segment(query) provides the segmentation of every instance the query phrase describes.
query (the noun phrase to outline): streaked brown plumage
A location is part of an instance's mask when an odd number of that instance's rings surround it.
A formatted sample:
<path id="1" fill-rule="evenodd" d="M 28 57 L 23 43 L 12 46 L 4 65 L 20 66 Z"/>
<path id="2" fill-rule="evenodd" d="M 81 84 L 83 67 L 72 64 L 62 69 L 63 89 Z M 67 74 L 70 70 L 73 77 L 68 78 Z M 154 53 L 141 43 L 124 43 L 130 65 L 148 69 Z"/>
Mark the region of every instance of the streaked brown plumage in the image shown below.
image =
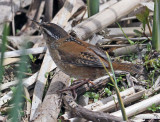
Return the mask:
<path id="1" fill-rule="evenodd" d="M 56 64 L 62 71 L 70 76 L 74 77 L 78 79 L 86 79 L 84 78 L 94 79 L 105 75 L 106 73 L 100 59 L 103 61 L 107 69 L 110 70 L 108 59 L 104 51 L 93 45 L 87 43 L 77 38 L 75 38 L 71 36 L 63 29 L 59 26 L 55 24 L 51 23 L 40 23 L 36 22 L 40 27 L 42 31 L 48 47 L 49 49 L 50 54 Z M 142 74 L 142 67 L 139 65 L 123 63 L 116 62 L 112 62 L 112 63 L 114 70 L 118 70 L 130 72 L 136 74 Z"/>

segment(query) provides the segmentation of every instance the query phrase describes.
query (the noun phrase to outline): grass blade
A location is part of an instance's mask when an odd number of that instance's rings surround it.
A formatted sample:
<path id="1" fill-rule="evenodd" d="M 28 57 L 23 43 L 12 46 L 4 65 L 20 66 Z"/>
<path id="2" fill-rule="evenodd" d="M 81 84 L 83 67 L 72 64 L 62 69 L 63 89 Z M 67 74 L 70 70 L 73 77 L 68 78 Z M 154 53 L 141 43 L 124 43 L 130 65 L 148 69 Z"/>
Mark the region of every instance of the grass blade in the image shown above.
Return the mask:
<path id="1" fill-rule="evenodd" d="M 116 91 L 117 99 L 118 97 L 118 102 L 120 106 L 123 118 L 124 121 L 127 121 L 128 119 L 126 115 L 125 109 L 122 99 L 120 95 L 119 89 L 117 83 L 117 82 L 113 68 L 112 63 L 109 56 L 107 52 L 106 53 L 107 57 L 109 60 L 108 59 L 111 69 L 111 70 L 113 74 L 114 80 L 107 69 L 104 64 L 102 60 L 100 59 L 105 70 L 109 76 L 111 80 L 114 85 Z"/>
<path id="2" fill-rule="evenodd" d="M 154 8 L 154 12 L 153 25 L 152 41 L 152 44 L 153 48 L 157 50 L 158 51 L 160 51 L 160 0 L 155 0 Z"/>
<path id="3" fill-rule="evenodd" d="M 25 50 L 23 50 L 23 54 L 24 54 L 21 58 L 21 60 L 19 64 L 17 78 L 19 82 L 17 85 L 15 92 L 13 94 L 12 103 L 11 103 L 13 106 L 10 111 L 9 116 L 10 117 L 12 122 L 16 122 L 20 121 L 21 117 L 21 110 L 23 110 L 23 108 L 22 108 L 24 103 L 23 100 L 23 89 L 22 80 L 23 80 L 25 76 L 24 72 L 26 72 L 27 68 L 28 59 L 26 55 L 25 54 Z"/>
<path id="4" fill-rule="evenodd" d="M 3 32 L 2 36 L 2 40 L 1 51 L 0 64 L 0 85 L 2 83 L 4 71 L 3 62 L 4 58 L 4 54 L 6 50 L 7 37 L 9 34 L 9 26 L 6 24 L 5 23 Z"/>

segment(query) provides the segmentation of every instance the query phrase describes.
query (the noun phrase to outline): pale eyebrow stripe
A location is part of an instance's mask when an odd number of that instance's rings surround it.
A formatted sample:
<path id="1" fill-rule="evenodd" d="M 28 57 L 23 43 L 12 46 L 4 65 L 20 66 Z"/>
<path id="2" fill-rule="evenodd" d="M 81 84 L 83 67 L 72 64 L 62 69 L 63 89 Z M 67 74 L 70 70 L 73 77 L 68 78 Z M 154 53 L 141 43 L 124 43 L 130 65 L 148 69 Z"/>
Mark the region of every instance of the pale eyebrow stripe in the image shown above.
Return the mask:
<path id="1" fill-rule="evenodd" d="M 50 36 L 56 39 L 58 39 L 60 38 L 56 35 L 52 33 L 45 28 L 43 28 Z"/>

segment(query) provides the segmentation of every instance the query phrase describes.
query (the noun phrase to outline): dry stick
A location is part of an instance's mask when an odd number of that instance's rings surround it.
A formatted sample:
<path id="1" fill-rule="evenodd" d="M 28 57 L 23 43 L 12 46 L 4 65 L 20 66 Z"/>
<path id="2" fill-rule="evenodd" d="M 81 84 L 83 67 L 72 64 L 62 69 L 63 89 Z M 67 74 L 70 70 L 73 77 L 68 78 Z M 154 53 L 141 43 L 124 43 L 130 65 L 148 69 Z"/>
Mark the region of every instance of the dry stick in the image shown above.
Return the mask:
<path id="1" fill-rule="evenodd" d="M 26 109 L 27 119 L 28 119 L 30 114 L 31 104 L 30 100 L 29 102 L 30 98 L 30 95 L 27 88 L 24 86 L 24 92 L 26 99 L 25 98 L 26 102 L 26 107 L 27 111 Z"/>
<path id="2" fill-rule="evenodd" d="M 11 0 L 11 5 L 12 17 L 12 32 L 14 37 L 15 35 L 15 23 L 14 19 L 15 11 L 15 6 L 13 4 L 13 0 Z"/>
<path id="3" fill-rule="evenodd" d="M 113 55 L 116 56 L 129 55 L 127 54 L 137 53 L 143 49 L 144 49 L 144 46 L 142 45 L 135 44 L 137 45 L 132 45 L 119 48 L 116 49 L 112 51 Z M 145 45 L 145 47 L 146 47 L 146 46 Z"/>
<path id="4" fill-rule="evenodd" d="M 75 19 L 78 23 L 78 21 L 82 21 L 82 19 L 87 19 L 88 17 L 88 12 L 86 12 L 86 10 L 82 12 L 81 10 L 80 12 L 80 8 L 82 9 L 86 8 L 86 6 L 82 0 L 82 2 L 79 0 L 77 1 L 77 5 L 81 6 L 76 8 L 79 8 L 75 10 L 79 10 L 77 11 L 76 11 L 70 19 L 70 20 Z M 105 3 L 100 5 L 99 8 L 100 10 L 98 11 L 101 11 L 105 9 L 118 2 L 118 0 L 112 0 L 110 1 L 109 1 Z M 74 21 L 70 22 L 74 25 Z"/>
<path id="5" fill-rule="evenodd" d="M 42 36 L 8 36 L 7 39 L 13 46 L 14 47 L 19 48 L 17 49 L 21 49 L 23 47 L 24 41 L 27 42 L 31 42 L 35 44 L 36 43 L 42 41 Z"/>
<path id="6" fill-rule="evenodd" d="M 104 28 L 113 23 L 122 17 L 128 14 L 132 11 L 139 5 L 142 0 L 123 0 L 119 2 L 110 7 L 111 8 L 106 9 L 103 11 L 84 21 L 80 24 L 79 24 L 75 27 L 73 29 L 78 35 L 80 39 L 84 40 L 88 38 L 94 34 L 92 33 L 95 33 Z"/>
<path id="7" fill-rule="evenodd" d="M 120 28 L 109 28 L 105 29 L 106 31 L 107 32 L 109 33 L 107 35 L 110 37 L 124 36 L 124 35 Z M 135 34 L 134 30 L 138 30 L 141 31 L 142 30 L 141 27 L 124 27 L 122 28 L 124 32 L 127 36 L 131 36 L 135 35 Z M 148 29 L 146 28 L 145 34 L 148 35 L 150 34 Z"/>
<path id="8" fill-rule="evenodd" d="M 33 119 L 36 113 L 37 109 L 40 105 L 42 101 L 43 92 L 44 90 L 47 79 L 47 77 L 45 77 L 45 73 L 49 72 L 55 68 L 56 68 L 56 66 L 51 57 L 50 56 L 48 49 L 47 51 L 44 58 L 43 62 L 38 75 L 36 84 L 34 90 L 32 102 L 31 114 L 30 115 L 30 120 L 34 120 Z"/>
<path id="9" fill-rule="evenodd" d="M 53 10 L 53 6 L 54 0 L 45 0 L 45 14 L 44 21 L 46 22 L 50 22 L 52 18 Z"/>
<path id="10" fill-rule="evenodd" d="M 143 37 L 136 37 L 134 38 L 129 38 L 130 40 L 135 41 L 143 41 L 149 38 Z M 124 37 L 115 37 L 111 38 L 111 41 L 118 41 L 120 40 L 125 41 L 129 41 Z"/>
<path id="11" fill-rule="evenodd" d="M 4 66 L 7 65 L 20 61 L 20 58 L 5 58 L 3 64 Z"/>
<path id="12" fill-rule="evenodd" d="M 17 50 L 12 47 L 6 44 L 6 47 L 9 49 L 15 51 L 13 50 Z"/>
<path id="13" fill-rule="evenodd" d="M 25 49 L 26 51 L 25 55 L 26 53 L 26 55 L 31 54 L 39 54 L 45 52 L 46 52 L 46 47 L 40 47 L 36 48 Z M 15 50 L 17 51 L 13 51 L 5 52 L 4 54 L 4 58 L 18 57 L 23 55 L 23 50 Z M 1 52 L 0 55 L 1 57 Z"/>
<path id="14" fill-rule="evenodd" d="M 0 89 L 2 91 L 16 85 L 18 83 L 17 79 L 16 81 L 13 81 L 1 84 Z"/>
<path id="15" fill-rule="evenodd" d="M 146 114 L 140 114 L 136 116 L 135 115 L 133 120 L 135 120 L 135 122 L 136 122 L 136 119 L 142 119 L 142 121 L 147 120 L 145 119 L 151 120 L 155 119 L 155 120 L 159 119 L 160 121 L 160 113 L 150 113 Z"/>

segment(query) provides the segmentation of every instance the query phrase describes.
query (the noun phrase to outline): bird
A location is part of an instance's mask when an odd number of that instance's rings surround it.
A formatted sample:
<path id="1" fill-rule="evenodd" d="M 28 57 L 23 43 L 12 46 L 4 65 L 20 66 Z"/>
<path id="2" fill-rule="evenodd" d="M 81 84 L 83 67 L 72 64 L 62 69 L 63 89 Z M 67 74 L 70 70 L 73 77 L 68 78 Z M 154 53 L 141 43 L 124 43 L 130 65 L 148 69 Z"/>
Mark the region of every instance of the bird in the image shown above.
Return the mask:
<path id="1" fill-rule="evenodd" d="M 77 37 L 74 37 L 67 33 L 63 28 L 56 24 L 47 22 L 40 22 L 42 23 L 33 20 L 34 23 L 36 23 L 42 32 L 44 39 L 45 40 L 51 56 L 53 60 L 56 64 L 58 68 L 64 72 L 66 74 L 77 79 L 89 79 L 93 80 L 102 76 L 106 75 L 106 71 L 104 69 L 104 65 L 110 72 L 111 68 L 109 64 L 109 60 L 106 55 L 105 51 L 98 47 L 94 45 L 88 43 L 82 40 Z M 134 64 L 130 63 L 122 63 L 114 61 L 112 61 L 112 65 L 114 70 L 117 70 L 129 72 L 135 74 L 143 74 L 143 69 L 141 65 Z"/>

